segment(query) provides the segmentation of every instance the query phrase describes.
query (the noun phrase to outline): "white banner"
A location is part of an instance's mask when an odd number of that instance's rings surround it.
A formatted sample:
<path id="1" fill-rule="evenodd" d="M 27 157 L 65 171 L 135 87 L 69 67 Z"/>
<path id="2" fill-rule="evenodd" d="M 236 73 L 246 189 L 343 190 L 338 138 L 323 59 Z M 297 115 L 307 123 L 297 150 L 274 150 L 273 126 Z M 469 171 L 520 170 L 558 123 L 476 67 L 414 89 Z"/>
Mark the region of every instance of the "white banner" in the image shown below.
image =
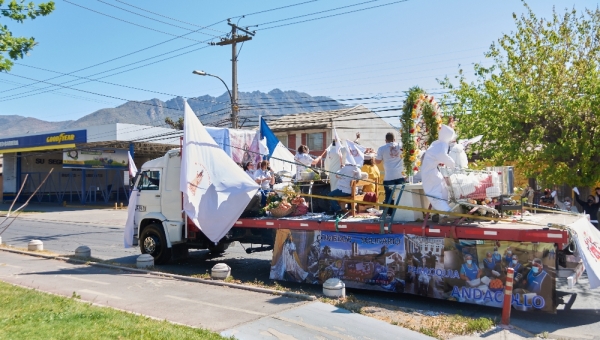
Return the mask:
<path id="1" fill-rule="evenodd" d="M 185 101 L 184 116 L 184 132 L 180 184 L 180 189 L 184 197 L 183 209 L 186 213 L 211 241 L 216 243 L 229 231 L 257 191 L 259 187 L 218 145 L 206 130 L 187 103 Z"/>
<path id="2" fill-rule="evenodd" d="M 362 167 L 364 162 L 364 153 L 366 150 L 366 148 L 349 140 L 346 140 L 347 148 L 348 146 L 348 151 L 346 155 L 347 159 L 353 164 L 359 166 L 357 167 Z"/>
<path id="3" fill-rule="evenodd" d="M 127 156 L 128 154 L 128 166 L 129 174 L 131 177 L 135 177 L 138 171 L 130 152 L 128 150 Z"/>
<path id="4" fill-rule="evenodd" d="M 569 225 L 574 239 L 575 239 L 579 253 L 583 260 L 591 288 L 595 288 L 600 287 L 600 232 L 585 218 L 580 218 L 574 223 Z"/>

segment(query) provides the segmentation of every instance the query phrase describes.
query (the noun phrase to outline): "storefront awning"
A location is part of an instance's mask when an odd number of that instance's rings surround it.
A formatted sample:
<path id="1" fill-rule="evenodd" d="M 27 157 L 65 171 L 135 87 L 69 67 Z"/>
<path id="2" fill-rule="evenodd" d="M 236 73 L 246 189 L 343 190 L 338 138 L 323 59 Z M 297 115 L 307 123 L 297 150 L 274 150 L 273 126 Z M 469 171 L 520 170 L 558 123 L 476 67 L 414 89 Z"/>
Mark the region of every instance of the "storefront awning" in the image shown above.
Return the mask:
<path id="1" fill-rule="evenodd" d="M 6 153 L 27 152 L 33 151 L 50 150 L 60 150 L 64 149 L 75 148 L 77 144 L 64 144 L 60 145 L 50 145 L 46 146 L 28 147 L 21 148 L 7 149 L 0 149 L 0 154 Z"/>

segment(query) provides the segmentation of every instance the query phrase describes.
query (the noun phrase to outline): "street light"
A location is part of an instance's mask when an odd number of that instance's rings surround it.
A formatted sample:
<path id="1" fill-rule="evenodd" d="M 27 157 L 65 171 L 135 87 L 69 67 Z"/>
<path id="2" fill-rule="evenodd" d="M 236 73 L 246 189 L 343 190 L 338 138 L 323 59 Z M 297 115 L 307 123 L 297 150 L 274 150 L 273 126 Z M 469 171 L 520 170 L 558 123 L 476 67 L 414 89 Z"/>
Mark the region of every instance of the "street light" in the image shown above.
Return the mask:
<path id="1" fill-rule="evenodd" d="M 226 88 L 229 95 L 231 104 L 232 112 L 231 117 L 232 123 L 232 127 L 234 128 L 238 128 L 238 122 L 237 109 L 238 109 L 231 92 L 229 88 L 225 82 L 219 77 L 215 75 L 204 72 L 206 71 L 198 70 L 194 70 L 193 73 L 194 74 L 202 76 L 210 76 L 219 79 L 223 84 Z"/>

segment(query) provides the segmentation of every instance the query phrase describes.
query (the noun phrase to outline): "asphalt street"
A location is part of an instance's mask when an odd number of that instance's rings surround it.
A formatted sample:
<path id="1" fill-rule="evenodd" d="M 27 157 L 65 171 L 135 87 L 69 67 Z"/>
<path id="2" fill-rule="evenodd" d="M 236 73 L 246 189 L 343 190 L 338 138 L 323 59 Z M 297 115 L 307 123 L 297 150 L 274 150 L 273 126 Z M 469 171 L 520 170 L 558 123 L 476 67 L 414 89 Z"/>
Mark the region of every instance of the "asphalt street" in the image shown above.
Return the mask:
<path id="1" fill-rule="evenodd" d="M 43 240 L 45 249 L 61 254 L 72 254 L 79 245 L 88 245 L 92 250 L 92 256 L 113 262 L 127 264 L 133 264 L 140 253 L 139 248 L 123 249 L 123 227 L 126 216 L 126 210 L 100 209 L 92 210 L 66 209 L 54 207 L 34 206 L 29 209 L 40 212 L 21 214 L 2 235 L 2 242 L 16 247 L 25 248 L 31 239 Z M 571 291 L 566 286 L 566 280 L 558 280 L 557 285 L 560 297 L 569 302 L 570 306 L 561 305 L 557 314 L 512 312 L 511 323 L 533 334 L 548 332 L 552 337 L 568 339 L 600 339 L 600 335 L 597 331 L 600 327 L 600 289 L 590 290 L 585 275 Z M 232 269 L 232 275 L 243 282 L 258 281 L 269 282 L 271 251 L 247 255 L 239 243 L 227 250 L 223 256 L 213 257 L 206 251 L 191 251 L 189 259 L 176 263 L 158 266 L 159 270 L 185 275 L 206 273 L 215 264 L 220 262 L 227 263 Z M 406 294 L 394 294 L 355 290 L 348 290 L 360 299 L 422 310 L 459 314 L 476 317 L 483 316 L 494 318 L 500 318 L 500 309 L 455 302 L 423 298 Z M 282 285 L 312 293 L 320 293 L 321 287 L 313 285 L 300 285 L 281 282 Z"/>

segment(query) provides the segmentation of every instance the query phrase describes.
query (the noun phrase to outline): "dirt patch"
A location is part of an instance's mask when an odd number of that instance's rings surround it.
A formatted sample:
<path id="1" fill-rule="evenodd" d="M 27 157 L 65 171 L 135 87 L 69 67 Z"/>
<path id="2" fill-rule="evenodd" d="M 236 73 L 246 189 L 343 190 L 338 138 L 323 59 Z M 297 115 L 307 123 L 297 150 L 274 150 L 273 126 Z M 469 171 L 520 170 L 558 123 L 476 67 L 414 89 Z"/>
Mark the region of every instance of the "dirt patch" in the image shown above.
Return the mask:
<path id="1" fill-rule="evenodd" d="M 334 299 L 322 298 L 321 301 L 342 308 L 371 317 L 433 337 L 440 339 L 448 339 L 454 336 L 478 333 L 482 333 L 492 328 L 497 322 L 488 318 L 479 318 L 475 319 L 458 315 L 454 315 L 437 312 L 417 310 L 372 302 L 359 300 L 352 296 L 339 299 Z"/>

